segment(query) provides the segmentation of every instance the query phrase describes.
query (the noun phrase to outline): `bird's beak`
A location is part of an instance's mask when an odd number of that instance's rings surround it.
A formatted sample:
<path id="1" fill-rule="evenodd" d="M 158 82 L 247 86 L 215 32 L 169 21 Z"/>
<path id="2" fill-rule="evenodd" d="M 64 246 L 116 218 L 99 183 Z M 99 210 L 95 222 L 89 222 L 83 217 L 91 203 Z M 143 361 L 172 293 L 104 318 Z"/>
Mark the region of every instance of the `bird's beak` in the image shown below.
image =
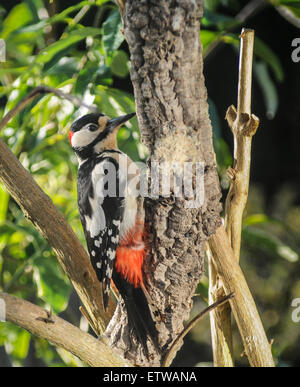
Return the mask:
<path id="1" fill-rule="evenodd" d="M 135 116 L 136 113 L 131 113 L 126 115 L 120 116 L 116 118 L 111 119 L 107 122 L 106 127 L 110 129 L 108 130 L 111 132 L 116 128 L 120 127 L 122 124 L 126 122 L 130 119 Z"/>

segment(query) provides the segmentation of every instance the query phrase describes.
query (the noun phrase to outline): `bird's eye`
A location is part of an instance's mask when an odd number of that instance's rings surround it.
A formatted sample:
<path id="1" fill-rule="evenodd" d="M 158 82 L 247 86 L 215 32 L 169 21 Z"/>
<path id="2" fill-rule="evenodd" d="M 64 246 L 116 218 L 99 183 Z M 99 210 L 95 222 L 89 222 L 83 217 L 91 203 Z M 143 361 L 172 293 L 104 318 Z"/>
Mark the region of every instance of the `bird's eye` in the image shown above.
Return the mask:
<path id="1" fill-rule="evenodd" d="M 91 130 L 92 132 L 97 130 L 98 128 L 99 127 L 95 124 L 89 124 L 87 128 L 90 132 Z"/>

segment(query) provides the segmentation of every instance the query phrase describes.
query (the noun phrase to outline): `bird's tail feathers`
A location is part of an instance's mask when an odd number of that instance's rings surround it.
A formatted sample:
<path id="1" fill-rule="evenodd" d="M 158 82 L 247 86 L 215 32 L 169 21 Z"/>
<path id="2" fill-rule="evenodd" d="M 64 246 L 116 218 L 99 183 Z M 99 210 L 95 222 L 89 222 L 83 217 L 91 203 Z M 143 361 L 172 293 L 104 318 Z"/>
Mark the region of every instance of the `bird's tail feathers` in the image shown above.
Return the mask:
<path id="1" fill-rule="evenodd" d="M 157 350 L 159 350 L 158 337 L 158 333 L 156 327 L 154 318 L 151 313 L 146 297 L 141 287 L 136 287 L 127 281 L 115 271 L 113 274 L 113 280 L 117 288 L 125 303 L 128 319 L 128 324 L 130 332 L 134 334 L 139 342 L 142 344 L 145 351 L 148 355 L 147 341 L 149 338 Z"/>
<path id="2" fill-rule="evenodd" d="M 158 333 L 155 325 L 155 321 L 152 315 L 148 304 L 147 299 L 143 291 L 140 287 L 136 288 L 132 286 L 132 292 L 131 297 L 125 297 L 124 300 L 127 312 L 129 329 L 133 332 L 139 341 L 143 346 L 148 355 L 147 341 L 149 338 L 157 350 L 159 350 L 158 337 Z"/>

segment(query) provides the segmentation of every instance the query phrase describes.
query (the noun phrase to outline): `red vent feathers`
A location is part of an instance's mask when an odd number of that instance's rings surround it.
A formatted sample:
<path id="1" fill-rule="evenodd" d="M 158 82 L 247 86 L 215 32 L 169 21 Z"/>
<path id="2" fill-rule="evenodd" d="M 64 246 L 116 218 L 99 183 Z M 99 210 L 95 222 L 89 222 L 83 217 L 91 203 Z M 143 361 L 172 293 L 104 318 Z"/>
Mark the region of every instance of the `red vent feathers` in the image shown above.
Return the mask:
<path id="1" fill-rule="evenodd" d="M 144 236 L 144 228 L 141 222 L 137 222 L 135 228 L 124 237 L 121 241 L 119 246 L 116 251 L 116 255 L 115 268 L 125 279 L 136 287 L 143 285 L 143 281 L 142 268 L 145 252 Z"/>

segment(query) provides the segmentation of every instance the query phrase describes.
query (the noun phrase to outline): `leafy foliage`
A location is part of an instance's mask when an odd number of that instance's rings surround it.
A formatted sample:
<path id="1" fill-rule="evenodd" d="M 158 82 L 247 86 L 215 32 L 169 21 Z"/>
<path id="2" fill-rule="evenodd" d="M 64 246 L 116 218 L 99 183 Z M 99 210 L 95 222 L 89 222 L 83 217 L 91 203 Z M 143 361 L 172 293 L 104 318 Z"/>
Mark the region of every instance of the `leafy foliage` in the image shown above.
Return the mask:
<path id="1" fill-rule="evenodd" d="M 0 63 L 0 117 L 9 112 L 34 86 L 45 85 L 61 89 L 79 96 L 87 103 L 97 105 L 101 111 L 112 117 L 135 110 L 134 98 L 130 91 L 128 50 L 124 39 L 120 14 L 113 2 L 106 0 L 85 0 L 70 6 L 70 2 L 53 1 L 54 7 L 44 0 L 25 0 L 15 5 L 6 3 L 0 10 L 0 38 L 6 41 L 6 62 Z M 76 175 L 77 163 L 67 141 L 68 127 L 73 120 L 87 111 L 83 108 L 77 109 L 69 102 L 50 95 L 38 98 L 8 124 L 0 135 L 64 215 L 80 239 L 84 244 L 84 238 L 78 218 L 76 199 Z M 70 301 L 71 285 L 58 265 L 51 249 L 35 228 L 23 216 L 22 212 L 4 188 L 0 186 L 0 289 L 29 300 L 55 312 L 67 314 L 68 318 L 78 324 L 80 317 Z M 257 294 L 270 312 L 265 318 L 270 329 L 275 326 L 270 317 L 275 313 L 276 293 L 271 285 L 284 287 L 286 278 L 291 274 L 300 250 L 299 232 L 290 224 L 298 224 L 300 216 L 292 205 L 286 211 L 285 221 L 277 222 L 264 214 L 265 208 L 251 204 L 252 192 L 244 225 L 244 239 L 243 252 L 251 278 L 257 285 Z M 64 351 L 54 349 L 44 340 L 33 337 L 28 333 L 8 323 L 0 323 L 0 342 L 14 365 L 26 364 L 33 348 L 34 358 L 49 366 L 74 366 L 82 364 Z M 225 43 L 237 52 L 239 30 L 242 24 L 234 17 L 240 9 L 239 0 L 206 0 L 205 13 L 202 23 L 201 39 L 205 58 L 221 43 Z M 275 116 L 279 98 L 277 85 L 284 80 L 284 68 L 275 52 L 257 36 L 255 50 L 255 76 L 261 87 L 269 117 Z M 214 132 L 214 142 L 222 187 L 227 187 L 226 169 L 233 161 L 227 143 L 223 140 L 218 110 L 213 101 L 209 99 L 210 111 Z M 119 146 L 135 160 L 146 160 L 147 151 L 141 142 L 136 118 L 119 131 Z M 255 272 L 257 263 L 246 258 L 254 255 L 259 259 L 269 259 L 267 282 Z M 300 1 L 272 1 L 273 5 L 287 8 L 296 18 L 300 17 L 299 10 Z M 208 280 L 205 276 L 198 288 L 198 293 L 207 301 Z M 275 348 L 278 357 L 284 348 L 281 337 L 285 338 L 286 333 L 278 333 L 279 343 Z M 294 294 L 300 282 L 294 279 L 290 286 Z M 277 277 L 277 285 L 270 278 L 271 274 Z M 200 332 L 201 337 L 208 337 L 208 332 Z M 278 323 L 283 332 L 285 325 Z M 263 294 L 267 287 L 267 297 Z"/>

